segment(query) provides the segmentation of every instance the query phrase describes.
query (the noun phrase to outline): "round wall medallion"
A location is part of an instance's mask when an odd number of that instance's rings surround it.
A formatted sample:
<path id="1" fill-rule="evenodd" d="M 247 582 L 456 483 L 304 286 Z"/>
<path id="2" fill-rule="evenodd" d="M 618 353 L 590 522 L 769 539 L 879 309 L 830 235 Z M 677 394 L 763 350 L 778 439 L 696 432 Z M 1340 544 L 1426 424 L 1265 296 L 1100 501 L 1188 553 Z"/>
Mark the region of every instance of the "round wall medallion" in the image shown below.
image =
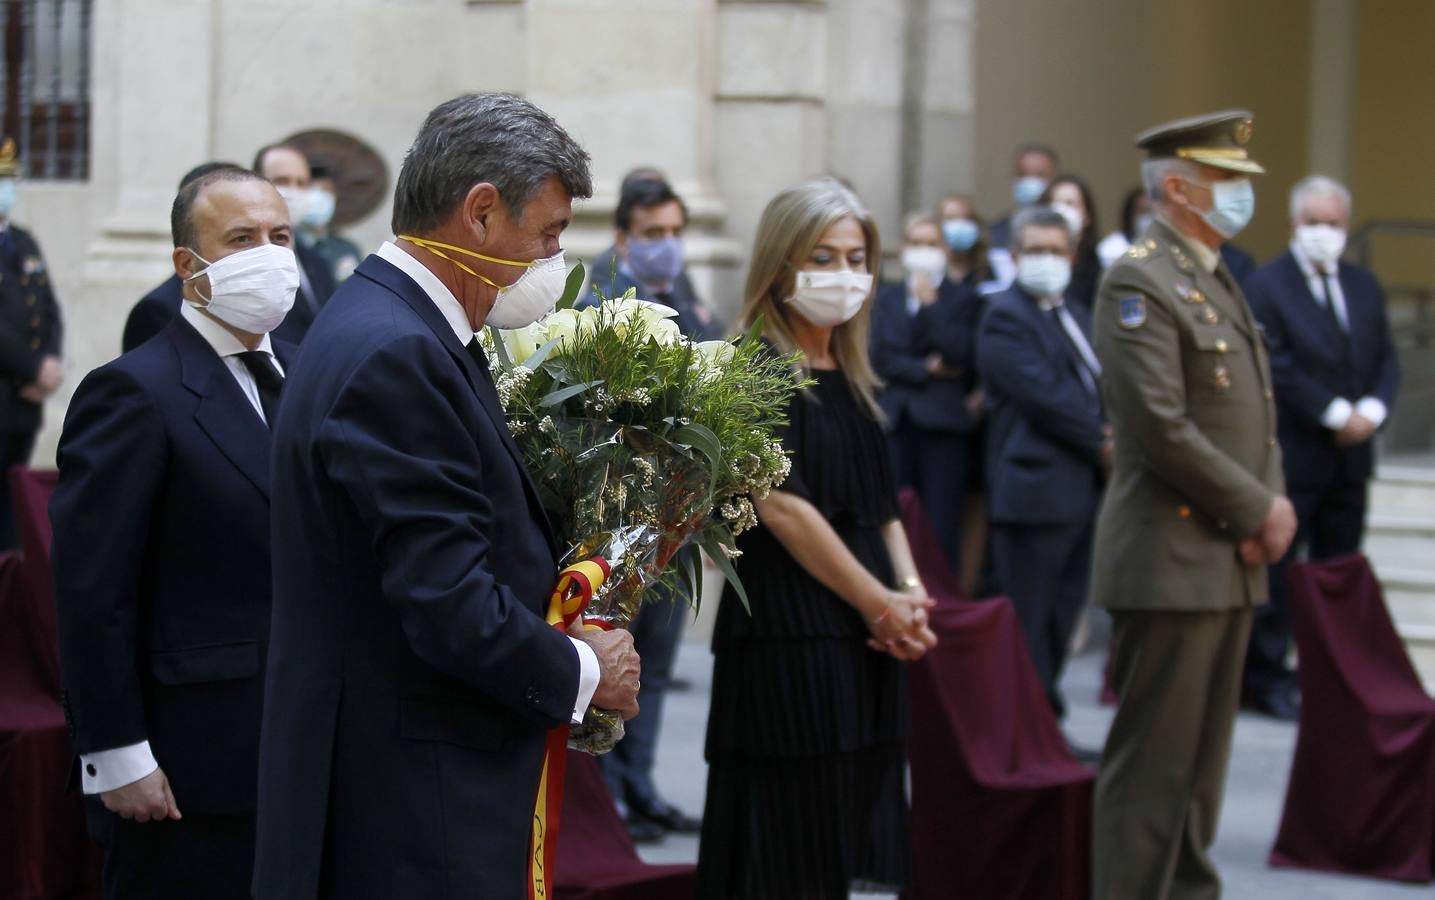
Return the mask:
<path id="1" fill-rule="evenodd" d="M 335 228 L 350 225 L 368 216 L 381 206 L 388 196 L 389 182 L 387 167 L 381 155 L 367 143 L 347 133 L 328 129 L 315 129 L 297 133 L 285 139 L 282 143 L 296 147 L 313 161 L 327 165 L 335 178 L 336 206 L 333 221 Z"/>

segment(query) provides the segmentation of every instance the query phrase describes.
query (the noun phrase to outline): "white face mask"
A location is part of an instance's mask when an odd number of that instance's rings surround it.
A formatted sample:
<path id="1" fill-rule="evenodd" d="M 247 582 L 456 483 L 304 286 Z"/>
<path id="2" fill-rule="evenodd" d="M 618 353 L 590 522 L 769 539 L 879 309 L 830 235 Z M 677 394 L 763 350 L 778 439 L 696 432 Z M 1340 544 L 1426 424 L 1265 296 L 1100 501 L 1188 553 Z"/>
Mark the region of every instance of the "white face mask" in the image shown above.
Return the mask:
<path id="1" fill-rule="evenodd" d="M 809 323 L 819 327 L 834 327 L 850 320 L 860 311 L 872 289 L 873 279 L 872 274 L 842 271 L 801 271 L 797 273 L 794 295 L 787 300 Z"/>
<path id="2" fill-rule="evenodd" d="M 276 189 L 285 202 L 289 215 L 291 227 L 299 227 L 303 222 L 310 202 L 308 189 L 286 186 L 276 187 Z"/>
<path id="3" fill-rule="evenodd" d="M 496 299 L 485 320 L 486 324 L 502 330 L 526 327 L 547 315 L 561 297 L 566 286 L 567 274 L 563 250 L 554 256 L 529 262 L 497 258 L 458 246 L 405 234 L 396 237 L 421 247 L 453 264 L 470 275 L 497 289 Z M 500 265 L 520 267 L 526 269 L 512 285 L 501 286 L 448 254 L 454 252 Z"/>
<path id="4" fill-rule="evenodd" d="M 486 323 L 500 329 L 522 328 L 548 315 L 562 295 L 566 286 L 567 272 L 563 251 L 556 255 L 535 261 L 513 285 L 500 288 L 495 302 L 486 319 Z"/>
<path id="5" fill-rule="evenodd" d="M 941 248 L 929 246 L 907 246 L 901 252 L 901 264 L 908 275 L 924 274 L 935 285 L 941 281 L 946 270 L 947 254 Z"/>
<path id="6" fill-rule="evenodd" d="M 1031 294 L 1039 298 L 1055 297 L 1061 295 L 1069 284 L 1071 275 L 1071 262 L 1064 257 L 1049 253 L 1020 254 L 1017 260 L 1017 279 L 1020 285 Z"/>
<path id="7" fill-rule="evenodd" d="M 1295 230 L 1295 239 L 1302 252 L 1313 263 L 1320 266 L 1327 266 L 1338 261 L 1346 246 L 1347 233 L 1345 229 L 1325 224 L 1308 224 L 1298 226 Z"/>
<path id="8" fill-rule="evenodd" d="M 1228 241 L 1245 228 L 1253 218 L 1255 207 L 1255 199 L 1253 185 L 1249 178 L 1221 180 L 1202 185 L 1212 192 L 1212 209 L 1198 212 L 1209 226 Z"/>
<path id="9" fill-rule="evenodd" d="M 192 302 L 194 306 L 237 329 L 250 334 L 266 334 L 279 325 L 292 307 L 300 282 L 295 255 L 290 248 L 273 244 L 264 244 L 220 258 L 211 264 L 191 248 L 190 252 L 207 267 L 185 278 L 187 284 L 207 275 L 211 296 L 204 297 L 196 283 L 195 291 L 203 302 Z"/>

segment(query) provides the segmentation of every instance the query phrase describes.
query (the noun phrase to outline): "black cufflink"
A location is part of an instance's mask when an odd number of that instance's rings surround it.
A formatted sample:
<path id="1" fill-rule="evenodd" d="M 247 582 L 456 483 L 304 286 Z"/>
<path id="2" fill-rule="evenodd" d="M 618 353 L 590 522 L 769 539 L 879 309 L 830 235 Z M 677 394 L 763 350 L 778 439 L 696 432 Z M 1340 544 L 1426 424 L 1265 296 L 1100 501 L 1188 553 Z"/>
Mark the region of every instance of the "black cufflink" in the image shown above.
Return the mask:
<path id="1" fill-rule="evenodd" d="M 86 771 L 89 776 L 93 777 L 97 775 L 96 767 L 92 764 L 86 764 Z"/>

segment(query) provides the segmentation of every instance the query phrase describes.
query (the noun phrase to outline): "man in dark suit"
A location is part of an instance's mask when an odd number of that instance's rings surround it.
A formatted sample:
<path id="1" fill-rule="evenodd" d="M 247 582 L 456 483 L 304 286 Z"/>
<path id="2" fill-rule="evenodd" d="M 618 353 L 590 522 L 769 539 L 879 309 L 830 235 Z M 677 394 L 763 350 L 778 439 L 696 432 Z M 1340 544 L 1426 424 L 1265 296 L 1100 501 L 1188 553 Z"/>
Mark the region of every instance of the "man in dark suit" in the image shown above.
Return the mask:
<path id="1" fill-rule="evenodd" d="M 663 798 L 652 777 L 665 700 L 684 624 L 691 615 L 689 597 L 660 587 L 664 595 L 641 609 L 631 625 L 635 648 L 641 656 L 646 680 L 642 713 L 627 724 L 623 741 L 599 759 L 613 796 L 635 842 L 648 843 L 660 840 L 667 833 L 698 833 L 702 824 Z M 608 269 L 593 272 L 593 282 L 607 298 L 619 297 L 632 288 L 638 297 L 670 306 L 678 312 L 677 325 L 684 335 L 695 341 L 720 340 L 724 335 L 723 325 L 693 290 L 685 272 L 683 235 L 687 225 L 687 207 L 666 181 L 658 177 L 626 178 L 614 216 L 615 238 L 613 261 Z M 683 549 L 699 565 L 696 546 Z M 591 294 L 579 305 L 595 305 L 598 297 Z"/>
<path id="2" fill-rule="evenodd" d="M 122 352 L 128 352 L 156 335 L 179 314 L 183 302 L 180 278 L 172 274 L 138 301 L 128 316 L 122 336 Z M 312 321 L 317 307 L 333 292 L 332 278 L 326 277 L 328 266 L 306 247 L 296 244 L 294 248 L 301 268 L 301 290 L 290 313 L 273 335 L 278 339 L 297 345 Z M 180 189 L 197 178 L 223 168 L 242 168 L 234 162 L 210 161 L 195 167 L 183 176 L 179 185 Z M 293 166 L 281 166 L 280 181 L 294 181 L 298 176 L 288 170 Z M 314 293 L 305 293 L 306 280 L 309 290 Z M 286 163 L 293 162 L 285 156 Z"/>
<path id="3" fill-rule="evenodd" d="M 179 316 L 143 347 L 91 372 L 73 395 L 59 447 L 60 479 L 51 503 L 54 575 L 65 702 L 85 794 L 99 799 L 88 806 L 91 829 L 104 848 L 107 898 L 248 898 L 253 853 L 259 724 L 270 609 L 269 430 L 292 349 L 265 333 L 287 312 L 298 282 L 285 206 L 270 184 L 247 170 L 228 168 L 201 177 L 180 190 L 172 210 L 175 269 L 187 301 Z M 236 316 L 234 286 L 223 274 L 246 267 L 242 313 Z"/>
<path id="4" fill-rule="evenodd" d="M 294 247 L 299 266 L 301 284 L 293 309 L 275 333 L 276 337 L 299 345 L 321 308 L 335 291 L 336 285 L 329 262 L 314 248 L 299 240 Z M 290 215 L 291 224 L 297 229 L 303 220 L 310 199 L 311 171 L 307 157 L 296 148 L 281 144 L 262 147 L 255 156 L 253 170 L 272 182 L 284 199 Z"/>
<path id="5" fill-rule="evenodd" d="M 1298 521 L 1297 538 L 1284 558 L 1270 567 L 1270 603 L 1256 613 L 1243 681 L 1243 698 L 1247 705 L 1278 718 L 1293 720 L 1298 714 L 1294 676 L 1284 664 L 1290 638 L 1285 565 L 1302 547 L 1311 559 L 1324 559 L 1359 551 L 1364 527 L 1368 485 L 1374 466 L 1373 436 L 1386 419 L 1399 387 L 1400 373 L 1381 288 L 1370 270 L 1340 261 L 1350 217 L 1350 194 L 1344 186 L 1321 175 L 1299 181 L 1291 194 L 1292 241 L 1287 251 L 1247 279 L 1244 289 L 1269 343 L 1285 478 Z"/>
<path id="6" fill-rule="evenodd" d="M 627 631 L 560 633 L 544 621 L 560 552 L 508 427 L 475 332 L 486 324 L 515 328 L 545 315 L 563 290 L 560 236 L 571 220 L 571 199 L 591 194 L 588 156 L 545 112 L 512 94 L 478 94 L 449 100 L 430 113 L 406 156 L 396 187 L 393 222 L 397 238 L 363 261 L 318 318 L 287 387 L 274 445 L 274 610 L 262 736 L 255 896 L 260 899 L 424 897 L 521 899 L 530 883 L 531 831 L 547 730 L 580 719 L 589 702 L 631 716 L 637 712 L 638 664 Z"/>
<path id="7" fill-rule="evenodd" d="M 870 341 L 872 365 L 886 383 L 877 398 L 884 413 L 896 484 L 915 488 L 953 572 L 960 572 L 961 524 L 971 472 L 980 455 L 971 438 L 978 427 L 979 412 L 969 400 L 976 383 L 973 354 L 977 321 L 984 301 L 972 287 L 946 277 L 946 254 L 937 220 L 923 215 L 908 220 L 902 258 L 905 280 L 880 284 L 876 293 Z"/>
<path id="8" fill-rule="evenodd" d="M 977 346 L 978 364 L 989 410 L 987 460 L 988 502 L 994 565 L 1001 588 L 1011 599 L 1021 619 L 1035 668 L 1058 715 L 1064 711 L 1057 686 L 1072 632 L 1088 593 L 1094 520 L 1112 448 L 1099 397 L 1100 366 L 1087 338 L 1085 310 L 1061 299 L 1069 281 L 1075 248 L 1062 214 L 1043 206 L 1019 212 L 1013 221 L 1011 249 L 1017 265 L 1017 281 L 1009 290 L 992 298 L 982 319 Z"/>
<path id="9" fill-rule="evenodd" d="M 683 235 L 687 227 L 687 207 L 668 183 L 659 177 L 627 178 L 615 212 L 615 240 L 612 255 L 600 254 L 590 275 L 592 285 L 607 298 L 620 296 L 630 289 L 635 289 L 638 297 L 667 305 L 679 312 L 677 323 L 683 334 L 696 341 L 718 340 L 726 336 L 723 324 L 694 290 L 685 268 Z M 580 305 L 593 305 L 598 299 L 591 293 Z"/>
<path id="10" fill-rule="evenodd" d="M 989 238 L 993 249 L 990 258 L 994 268 L 993 279 L 1003 285 L 1010 284 L 1015 274 L 1014 262 L 1009 253 L 1012 221 L 1017 213 L 1037 204 L 1045 191 L 1060 170 L 1060 163 L 1056 150 L 1044 144 L 1029 141 L 1017 147 L 1012 157 L 1013 173 L 1011 192 L 1015 207 L 990 225 Z"/>
<path id="11" fill-rule="evenodd" d="M 61 384 L 63 373 L 61 357 L 62 327 L 60 312 L 41 250 L 33 236 L 10 220 L 20 173 L 13 140 L 6 139 L 0 146 L 0 552 L 17 547 L 8 474 L 11 467 L 27 465 L 41 424 L 43 403 Z"/>

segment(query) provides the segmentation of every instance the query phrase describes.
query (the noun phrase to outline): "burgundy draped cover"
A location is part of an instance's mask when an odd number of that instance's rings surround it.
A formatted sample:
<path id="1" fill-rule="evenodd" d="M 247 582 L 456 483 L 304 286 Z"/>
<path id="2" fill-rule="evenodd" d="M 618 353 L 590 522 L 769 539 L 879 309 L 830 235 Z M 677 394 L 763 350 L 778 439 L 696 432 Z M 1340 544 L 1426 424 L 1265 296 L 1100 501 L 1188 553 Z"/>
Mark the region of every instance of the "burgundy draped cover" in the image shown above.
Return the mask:
<path id="1" fill-rule="evenodd" d="M 1302 706 L 1283 819 L 1269 860 L 1273 864 L 1421 882 L 1431 881 L 1435 852 L 1435 701 L 1428 697 L 1394 627 L 1369 560 L 1358 554 L 1328 561 L 1288 566 L 1293 629 L 1299 654 Z"/>
<path id="2" fill-rule="evenodd" d="M 1095 772 L 1072 757 L 1032 665 L 1016 613 L 1006 598 L 966 603 L 939 589 L 943 579 L 925 568 L 923 533 L 931 534 L 918 503 L 904 492 L 903 518 L 924 583 L 939 602 L 930 617 L 939 645 L 910 668 L 912 734 L 910 740 L 914 879 L 906 900 L 935 900 L 956 897 L 999 897 L 1005 900 L 1083 900 L 1088 897 L 1091 794 Z"/>
<path id="3" fill-rule="evenodd" d="M 46 509 L 55 474 L 16 469 L 11 473 L 17 525 L 24 555 L 9 553 L 0 558 L 0 824 L 0 893 L 9 900 L 81 900 L 99 897 L 99 852 L 86 833 L 81 795 L 67 789 L 71 759 L 70 744 L 59 699 L 59 681 L 53 599 L 49 573 L 50 533 Z"/>
<path id="4" fill-rule="evenodd" d="M 696 892 L 695 865 L 647 865 L 640 859 L 615 806 L 596 758 L 569 749 L 555 867 L 554 897 L 558 900 L 683 900 L 694 897 Z"/>

